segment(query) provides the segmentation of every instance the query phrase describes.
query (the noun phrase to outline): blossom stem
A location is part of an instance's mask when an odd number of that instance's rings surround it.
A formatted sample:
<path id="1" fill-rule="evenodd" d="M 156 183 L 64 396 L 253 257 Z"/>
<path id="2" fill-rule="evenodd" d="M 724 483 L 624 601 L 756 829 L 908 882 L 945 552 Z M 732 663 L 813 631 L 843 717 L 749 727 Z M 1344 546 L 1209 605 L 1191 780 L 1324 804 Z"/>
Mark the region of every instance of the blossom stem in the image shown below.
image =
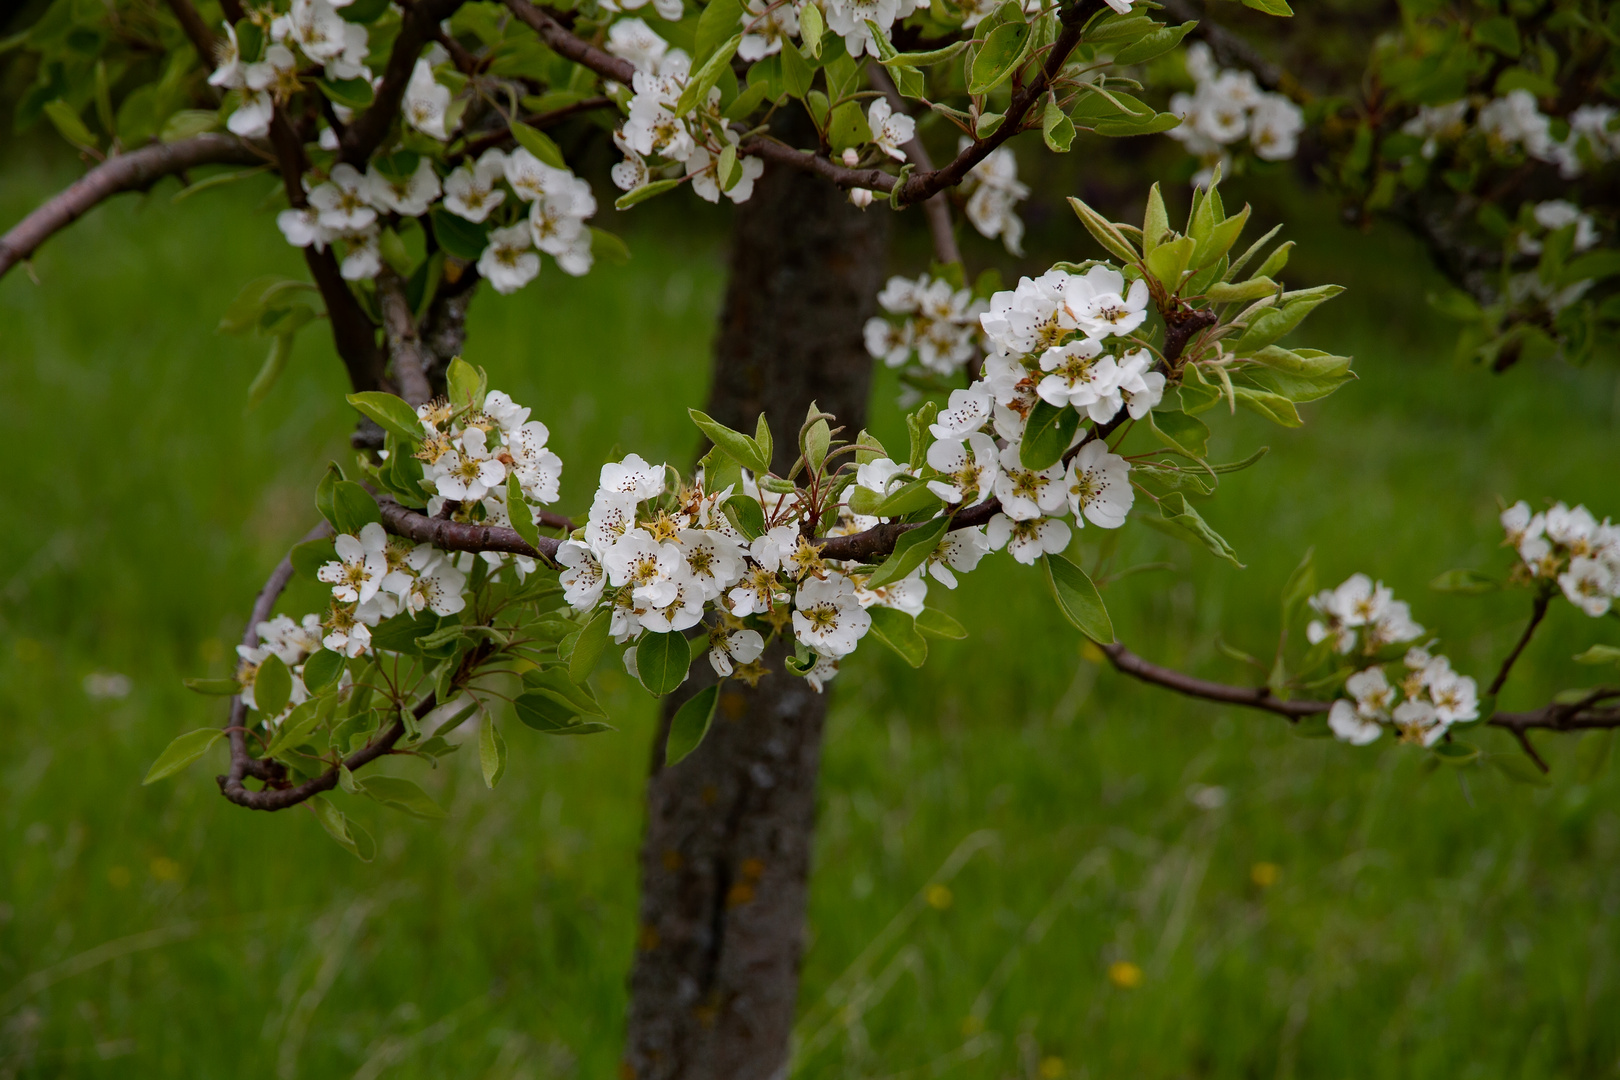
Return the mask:
<path id="1" fill-rule="evenodd" d="M 1539 590 L 1534 601 L 1531 616 L 1522 634 L 1513 648 L 1505 658 L 1498 672 L 1486 691 L 1487 695 L 1494 695 L 1499 692 L 1507 680 L 1513 667 L 1547 612 L 1551 597 L 1550 592 L 1544 588 Z M 1526 747 L 1527 751 L 1532 757 L 1536 757 L 1534 751 Z M 1546 771 L 1544 763 L 1541 768 Z M 1537 757 L 1538 764 L 1542 764 Z"/>

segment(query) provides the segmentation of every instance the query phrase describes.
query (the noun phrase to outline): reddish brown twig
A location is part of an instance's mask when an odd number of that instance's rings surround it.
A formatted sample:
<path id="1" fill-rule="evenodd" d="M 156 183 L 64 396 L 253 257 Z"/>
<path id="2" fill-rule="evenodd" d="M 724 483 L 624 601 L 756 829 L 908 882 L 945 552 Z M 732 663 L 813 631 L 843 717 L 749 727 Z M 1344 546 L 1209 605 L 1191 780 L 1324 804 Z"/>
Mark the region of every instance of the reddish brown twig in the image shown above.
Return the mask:
<path id="1" fill-rule="evenodd" d="M 438 38 L 441 22 L 451 17 L 464 0 L 417 0 L 407 5 L 399 33 L 392 47 L 382 83 L 378 87 L 372 105 L 354 119 L 344 132 L 340 144 L 340 159 L 362 169 L 381 144 L 399 114 L 404 94 L 418 58 L 424 47 Z"/>
<path id="2" fill-rule="evenodd" d="M 526 0 L 505 0 L 507 7 L 522 21 L 536 31 L 544 43 L 559 54 L 606 78 L 628 86 L 632 83 L 636 68 L 630 61 L 610 54 L 578 37 L 545 11 Z"/>

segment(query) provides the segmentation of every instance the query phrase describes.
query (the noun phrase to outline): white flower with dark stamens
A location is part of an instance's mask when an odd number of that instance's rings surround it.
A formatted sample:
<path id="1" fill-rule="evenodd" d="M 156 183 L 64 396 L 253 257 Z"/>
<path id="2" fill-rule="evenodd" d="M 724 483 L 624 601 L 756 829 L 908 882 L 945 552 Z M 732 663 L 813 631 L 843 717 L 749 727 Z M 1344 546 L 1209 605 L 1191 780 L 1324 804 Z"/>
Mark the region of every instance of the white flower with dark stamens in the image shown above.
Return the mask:
<path id="1" fill-rule="evenodd" d="M 494 230 L 489 234 L 488 243 L 477 264 L 478 271 L 498 293 L 505 295 L 516 291 L 526 285 L 538 275 L 541 266 L 539 255 L 531 249 L 532 233 L 526 222 Z"/>
<path id="2" fill-rule="evenodd" d="M 912 353 L 914 325 L 910 320 L 897 324 L 880 316 L 873 316 L 864 324 L 863 335 L 868 353 L 874 358 L 883 360 L 888 367 L 895 368 L 902 366 Z"/>
<path id="3" fill-rule="evenodd" d="M 234 26 L 228 21 L 223 21 L 225 38 L 216 42 L 216 67 L 207 80 L 210 85 L 224 89 L 239 89 L 245 86 L 245 71 Z"/>
<path id="4" fill-rule="evenodd" d="M 322 642 L 326 648 L 352 658 L 357 657 L 369 651 L 371 642 L 370 629 L 356 618 L 354 608 L 350 606 L 335 605 L 329 615 L 326 625 L 327 633 Z"/>
<path id="5" fill-rule="evenodd" d="M 1106 444 L 1100 440 L 1092 440 L 1082 447 L 1068 467 L 1063 488 L 1077 526 L 1083 527 L 1085 519 L 1102 528 L 1118 528 L 1122 526 L 1134 502 L 1134 491 L 1129 479 L 1130 465 L 1125 459 L 1108 451 Z"/>
<path id="6" fill-rule="evenodd" d="M 1025 226 L 1015 211 L 1017 203 L 1028 196 L 1030 189 L 1017 179 L 1017 161 L 1010 146 L 1001 146 L 994 150 L 970 170 L 967 178 L 972 187 L 965 210 L 970 221 L 985 238 L 1000 237 L 1008 253 L 1017 256 L 1022 255 L 1021 240 Z M 970 145 L 971 141 L 964 135 L 960 145 Z"/>
<path id="7" fill-rule="evenodd" d="M 761 567 L 773 573 L 791 565 L 793 553 L 798 549 L 799 533 L 796 525 L 784 525 L 774 526 L 751 542 L 750 555 Z"/>
<path id="8" fill-rule="evenodd" d="M 666 470 L 664 465 L 653 466 L 638 455 L 632 454 L 617 463 L 605 463 L 601 468 L 599 479 L 599 489 L 633 496 L 639 501 L 655 498 L 663 494 L 666 486 Z"/>
<path id="9" fill-rule="evenodd" d="M 815 692 L 819 693 L 823 692 L 825 684 L 837 675 L 839 666 L 837 661 L 831 657 L 818 655 L 815 665 L 805 674 L 805 680 Z"/>
<path id="10" fill-rule="evenodd" d="M 369 186 L 363 174 L 347 163 L 340 163 L 333 167 L 328 181 L 313 188 L 308 194 L 308 202 L 317 212 L 320 226 L 337 232 L 354 232 L 367 228 L 376 221 L 377 213 L 369 201 Z"/>
<path id="11" fill-rule="evenodd" d="M 1417 743 L 1426 747 L 1431 746 L 1444 735 L 1448 725 L 1439 719 L 1435 706 L 1427 701 L 1409 699 L 1397 705 L 1392 714 L 1392 720 L 1399 731 L 1403 741 Z"/>
<path id="12" fill-rule="evenodd" d="M 429 160 L 423 157 L 418 163 L 416 170 L 407 177 L 399 178 L 389 176 L 381 172 L 373 165 L 366 174 L 368 196 L 373 204 L 408 217 L 421 217 L 441 194 L 440 181 Z"/>
<path id="13" fill-rule="evenodd" d="M 1283 94 L 1264 93 L 1254 105 L 1250 118 L 1250 143 L 1257 157 L 1270 161 L 1287 160 L 1294 157 L 1298 148 L 1298 139 L 1305 127 L 1303 111 Z"/>
<path id="14" fill-rule="evenodd" d="M 1117 400 L 1111 410 L 1101 404 L 1116 395 L 1118 368 L 1112 356 L 1102 354 L 1102 346 L 1095 339 L 1083 338 L 1047 350 L 1041 355 L 1040 366 L 1047 373 L 1036 386 L 1037 394 L 1048 403 L 1057 406 L 1071 406 L 1090 415 L 1097 423 L 1106 423 L 1118 410 Z"/>
<path id="15" fill-rule="evenodd" d="M 993 346 L 1004 356 L 1011 357 L 1037 353 L 1056 345 L 1079 325 L 1066 300 L 1065 289 L 1073 276 L 1058 270 L 1051 270 L 1038 279 L 1022 278 L 1015 290 L 999 292 L 992 296 L 989 310 L 980 316 L 981 326 Z"/>
<path id="16" fill-rule="evenodd" d="M 825 579 L 811 578 L 802 584 L 797 591 L 792 619 L 795 638 L 821 655 L 840 657 L 853 652 L 871 624 L 871 617 L 860 605 L 851 580 L 840 574 L 831 574 Z"/>
<path id="17" fill-rule="evenodd" d="M 702 621 L 704 613 L 704 598 L 696 582 L 688 574 L 675 578 L 675 596 L 668 604 L 653 607 L 639 616 L 644 627 L 651 631 L 661 633 L 678 633 L 694 627 Z"/>
<path id="18" fill-rule="evenodd" d="M 605 575 L 598 561 L 587 546 L 577 541 L 568 540 L 560 543 L 556 557 L 558 562 L 565 567 L 559 579 L 564 588 L 564 600 L 576 611 L 582 612 L 594 607 L 601 599 Z"/>
<path id="19" fill-rule="evenodd" d="M 999 513 L 988 523 L 986 535 L 991 551 L 1006 547 L 1015 560 L 1026 565 L 1033 565 L 1042 555 L 1059 553 L 1066 549 L 1072 536 L 1067 522 L 1057 518 L 1037 518 L 1029 520 L 1017 520 Z"/>
<path id="20" fill-rule="evenodd" d="M 481 155 L 475 165 L 462 165 L 451 172 L 444 182 L 444 205 L 447 210 L 471 222 L 481 223 L 504 201 L 506 192 L 498 186 L 505 176 L 505 153 L 496 147 Z"/>
<path id="21" fill-rule="evenodd" d="M 781 52 L 783 41 L 797 37 L 800 31 L 798 9 L 794 3 L 769 0 L 749 0 L 739 20 L 744 30 L 736 55 L 745 61 L 753 62 Z"/>
<path id="22" fill-rule="evenodd" d="M 709 634 L 710 645 L 707 656 L 717 675 L 723 678 L 733 674 L 734 662 L 742 664 L 752 663 L 763 653 L 764 641 L 759 633 L 750 629 L 728 630 L 723 627 L 713 627 Z"/>
<path id="23" fill-rule="evenodd" d="M 1568 569 L 1557 577 L 1557 581 L 1565 596 L 1588 616 L 1599 617 L 1608 612 L 1616 596 L 1620 594 L 1620 581 L 1611 567 L 1597 559 L 1585 556 L 1577 556 L 1571 559 Z"/>
<path id="24" fill-rule="evenodd" d="M 1074 312 L 1080 328 L 1089 338 L 1098 339 L 1113 335 L 1125 335 L 1135 330 L 1145 321 L 1149 292 L 1146 281 L 1138 278 L 1126 292 L 1122 274 L 1110 266 L 1093 266 L 1084 276 L 1070 278 L 1065 294 Z"/>
<path id="25" fill-rule="evenodd" d="M 650 171 L 643 157 L 633 149 L 625 139 L 622 132 L 616 131 L 612 137 L 614 143 L 624 155 L 624 159 L 612 166 L 610 176 L 615 186 L 624 191 L 631 191 L 651 181 Z"/>
<path id="26" fill-rule="evenodd" d="M 677 535 L 677 542 L 684 554 L 689 573 L 704 601 L 716 599 L 741 579 L 746 568 L 743 552 L 734 542 L 714 532 L 694 529 L 683 529 Z"/>
<path id="27" fill-rule="evenodd" d="M 282 210 L 277 216 L 277 225 L 290 245 L 300 248 L 314 246 L 317 251 L 323 251 L 332 238 L 331 232 L 319 223 L 319 215 L 312 207 Z"/>
<path id="28" fill-rule="evenodd" d="M 550 434 L 545 425 L 538 421 L 529 421 L 508 435 L 507 451 L 512 460 L 512 471 L 517 477 L 524 495 L 543 504 L 554 503 L 558 500 L 562 460 L 545 445 Z"/>
<path id="29" fill-rule="evenodd" d="M 975 431 L 967 435 L 966 442 L 942 439 L 933 443 L 927 452 L 928 465 L 942 474 L 941 478 L 928 481 L 928 489 L 947 503 L 971 505 L 982 502 L 989 497 L 997 481 L 998 453 L 992 439 L 986 433 Z"/>
<path id="30" fill-rule="evenodd" d="M 486 433 L 480 428 L 465 429 L 451 448 L 433 464 L 428 478 L 433 480 L 437 493 L 445 498 L 466 501 L 481 500 L 493 489 L 506 482 L 507 468 L 486 445 Z"/>
<path id="31" fill-rule="evenodd" d="M 380 524 L 372 522 L 364 526 L 359 535 L 341 534 L 335 538 L 334 545 L 338 559 L 323 565 L 317 572 L 318 581 L 331 585 L 334 598 L 343 603 L 364 603 L 377 592 L 387 571 L 387 535 Z"/>
<path id="32" fill-rule="evenodd" d="M 1431 677 L 1426 670 L 1425 678 L 1431 700 L 1434 706 L 1436 719 L 1444 725 L 1477 719 L 1479 715 L 1477 685 L 1472 678 L 1455 673 L 1447 663 L 1443 670 L 1436 671 Z"/>
<path id="33" fill-rule="evenodd" d="M 1141 419 L 1162 401 L 1167 379 L 1164 374 L 1151 370 L 1155 359 L 1144 349 L 1138 349 L 1126 354 L 1120 359 L 1116 382 L 1117 393 L 1121 395 L 1131 419 Z"/>
<path id="34" fill-rule="evenodd" d="M 980 431 L 991 419 L 993 401 L 989 388 L 980 380 L 965 389 L 952 389 L 946 408 L 939 413 L 934 423 L 930 425 L 930 431 L 936 439 L 949 440 L 960 440 L 972 433 Z"/>
<path id="35" fill-rule="evenodd" d="M 775 572 L 762 566 L 755 566 L 746 570 L 739 584 L 727 593 L 727 600 L 732 614 L 740 618 L 748 615 L 769 613 L 775 605 L 787 599 L 786 591 L 782 589 Z"/>
<path id="36" fill-rule="evenodd" d="M 1383 729 L 1377 721 L 1361 715 L 1356 707 L 1345 699 L 1334 700 L 1329 712 L 1328 723 L 1331 731 L 1339 740 L 1358 746 L 1367 745 L 1379 738 Z"/>
<path id="37" fill-rule="evenodd" d="M 380 233 L 376 225 L 356 233 L 347 234 L 342 237 L 346 246 L 346 252 L 340 266 L 340 274 L 345 281 L 368 280 L 376 277 L 381 270 Z"/>
<path id="38" fill-rule="evenodd" d="M 953 571 L 970 572 L 975 569 L 983 556 L 992 549 L 983 527 L 952 530 L 947 533 L 933 553 L 929 557 L 926 567 L 928 574 L 951 590 L 957 587 L 957 579 Z"/>
<path id="39" fill-rule="evenodd" d="M 1599 527 L 1595 517 L 1581 504 L 1572 509 L 1560 502 L 1546 512 L 1545 531 L 1547 538 L 1555 544 L 1568 548 L 1573 555 L 1584 555 L 1588 553 L 1589 544 L 1597 534 Z"/>
<path id="40" fill-rule="evenodd" d="M 608 576 L 610 584 L 616 587 L 632 586 L 636 600 L 654 608 L 666 607 L 677 600 L 682 582 L 690 578 L 680 546 L 670 542 L 658 543 L 643 529 L 631 529 L 603 554 L 602 565 Z"/>
<path id="41" fill-rule="evenodd" d="M 1502 512 L 1499 519 L 1505 533 L 1507 545 L 1517 548 L 1528 537 L 1539 536 L 1545 528 L 1545 515 L 1533 514 L 1528 502 L 1521 500 Z"/>
<path id="42" fill-rule="evenodd" d="M 897 161 L 904 162 L 907 158 L 902 146 L 915 136 L 915 120 L 907 114 L 895 112 L 887 100 L 881 97 L 871 100 L 868 111 L 868 123 L 873 137 L 872 141 L 883 153 Z"/>
<path id="43" fill-rule="evenodd" d="M 494 421 L 508 437 L 521 429 L 528 422 L 532 409 L 517 405 L 509 395 L 499 390 L 491 390 L 486 395 L 480 410 L 490 419 Z M 540 431 L 540 444 L 544 444 L 548 433 L 542 424 Z"/>
<path id="44" fill-rule="evenodd" d="M 993 489 L 1006 515 L 1015 520 L 1032 520 L 1043 516 L 1061 513 L 1065 504 L 1064 467 L 1061 461 L 1041 470 L 1027 469 L 1020 462 L 1020 443 L 1011 443 L 1000 451 L 1001 470 L 994 480 Z"/>
<path id="45" fill-rule="evenodd" d="M 1424 628 L 1412 619 L 1408 603 L 1390 600 L 1383 605 L 1363 630 L 1364 641 L 1363 646 L 1365 652 L 1371 653 L 1387 645 L 1414 640 L 1423 634 Z"/>
<path id="46" fill-rule="evenodd" d="M 637 70 L 656 73 L 660 61 L 668 50 L 668 43 L 639 18 L 627 18 L 613 23 L 609 30 L 605 50 L 610 54 L 629 61 Z"/>
<path id="47" fill-rule="evenodd" d="M 405 608 L 414 614 L 425 608 L 440 616 L 448 616 L 460 612 L 465 606 L 466 575 L 447 557 L 427 544 L 420 544 L 409 554 L 407 564 L 414 575 L 405 587 L 400 596 Z"/>
<path id="48" fill-rule="evenodd" d="M 227 128 L 230 132 L 243 138 L 261 138 L 267 135 L 274 110 L 275 102 L 270 93 L 260 90 L 243 90 L 242 103 L 227 119 Z"/>
<path id="49" fill-rule="evenodd" d="M 586 541 L 598 557 L 611 548 L 626 531 L 634 527 L 637 501 L 635 494 L 598 489 L 589 512 L 586 529 Z"/>
<path id="50" fill-rule="evenodd" d="M 289 13 L 276 18 L 271 22 L 270 35 L 272 40 L 279 43 L 296 45 L 309 59 L 323 63 L 341 56 L 345 48 L 345 21 L 332 6 L 323 0 L 292 0 Z"/>
<path id="51" fill-rule="evenodd" d="M 928 280 L 926 276 L 915 282 L 903 277 L 895 276 L 890 278 L 877 296 L 877 301 L 884 310 L 896 314 L 908 314 L 917 312 L 920 304 L 922 292 Z"/>
<path id="52" fill-rule="evenodd" d="M 886 457 L 882 457 L 857 465 L 856 484 L 880 495 L 886 496 L 903 483 L 913 478 L 908 463 L 897 463 Z"/>
<path id="53" fill-rule="evenodd" d="M 862 608 L 869 608 L 873 606 L 890 607 L 915 617 L 924 610 L 927 592 L 927 582 L 922 578 L 920 569 L 901 581 L 871 589 L 858 582 L 855 586 L 856 597 Z"/>
<path id="54" fill-rule="evenodd" d="M 441 142 L 449 139 L 446 123 L 451 94 L 449 89 L 435 82 L 431 67 L 425 59 L 418 59 L 406 88 L 401 110 L 403 118 L 412 127 Z"/>
<path id="55" fill-rule="evenodd" d="M 1395 698 L 1395 690 L 1390 684 L 1382 667 L 1375 666 L 1349 676 L 1345 685 L 1346 690 L 1356 701 L 1357 712 L 1364 720 L 1387 720 Z"/>

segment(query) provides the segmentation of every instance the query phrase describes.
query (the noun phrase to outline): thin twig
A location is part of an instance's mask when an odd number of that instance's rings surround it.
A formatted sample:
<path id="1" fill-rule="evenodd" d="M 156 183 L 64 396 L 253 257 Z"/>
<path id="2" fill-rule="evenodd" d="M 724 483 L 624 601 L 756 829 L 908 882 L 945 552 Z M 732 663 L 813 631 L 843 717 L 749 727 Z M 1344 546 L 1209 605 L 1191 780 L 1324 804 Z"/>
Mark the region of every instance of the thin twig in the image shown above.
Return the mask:
<path id="1" fill-rule="evenodd" d="M 1530 619 L 1517 643 L 1505 658 L 1497 674 L 1487 689 L 1487 695 L 1496 695 L 1506 682 L 1515 663 L 1529 642 L 1532 636 L 1548 610 L 1551 594 L 1543 587 L 1538 592 L 1535 598 Z"/>

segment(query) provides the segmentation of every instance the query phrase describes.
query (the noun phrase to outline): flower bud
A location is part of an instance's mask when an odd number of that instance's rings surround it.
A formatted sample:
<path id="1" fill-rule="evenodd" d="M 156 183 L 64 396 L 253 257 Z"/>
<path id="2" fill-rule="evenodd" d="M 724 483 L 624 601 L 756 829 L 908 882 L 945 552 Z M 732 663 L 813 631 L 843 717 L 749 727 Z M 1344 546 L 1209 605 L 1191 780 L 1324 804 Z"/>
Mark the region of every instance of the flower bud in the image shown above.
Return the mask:
<path id="1" fill-rule="evenodd" d="M 842 160 L 845 166 L 853 168 L 859 163 L 859 154 L 853 147 L 844 149 L 842 156 Z"/>
<path id="2" fill-rule="evenodd" d="M 849 201 L 858 208 L 864 209 L 871 205 L 874 196 L 871 190 L 863 188 L 854 188 L 849 191 Z"/>

